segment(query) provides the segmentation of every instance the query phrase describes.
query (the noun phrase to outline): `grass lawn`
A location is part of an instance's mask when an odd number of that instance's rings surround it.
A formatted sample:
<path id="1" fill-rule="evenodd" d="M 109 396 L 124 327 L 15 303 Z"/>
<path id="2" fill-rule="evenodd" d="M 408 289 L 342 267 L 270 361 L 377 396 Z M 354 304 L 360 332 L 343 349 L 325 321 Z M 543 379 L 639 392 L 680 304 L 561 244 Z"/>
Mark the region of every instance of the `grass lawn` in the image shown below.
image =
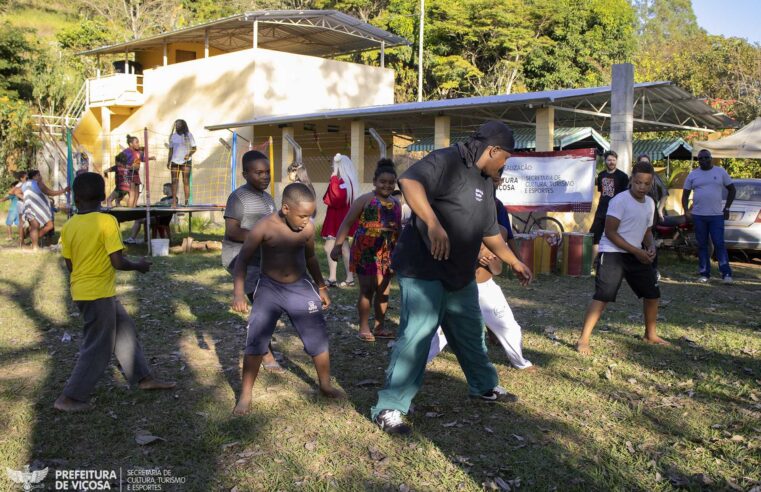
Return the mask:
<path id="1" fill-rule="evenodd" d="M 177 391 L 149 394 L 130 389 L 114 365 L 94 393 L 95 410 L 85 415 L 62 415 L 51 408 L 73 368 L 82 323 L 69 296 L 67 277 L 58 253 L 32 253 L 2 247 L 0 277 L 0 464 L 17 470 L 30 463 L 35 468 L 121 470 L 125 487 L 127 470 L 157 467 L 185 480 L 183 485 L 164 485 L 163 490 L 483 490 L 669 490 L 673 488 L 759 490 L 761 483 L 761 322 L 757 308 L 761 293 L 761 264 L 735 264 L 735 285 L 694 283 L 695 265 L 664 254 L 659 333 L 674 344 L 667 348 L 641 344 L 641 305 L 627 287 L 604 315 L 591 343 L 596 355 L 585 359 L 572 350 L 594 280 L 544 275 L 526 290 L 507 278 L 498 278 L 524 331 L 525 355 L 542 369 L 534 374 L 511 369 L 500 347 L 488 348 L 503 385 L 522 398 L 518 404 L 484 404 L 468 401 L 465 381 L 453 354 L 447 350 L 431 363 L 412 418 L 414 434 L 406 439 L 387 436 L 368 420 L 368 411 L 383 380 L 389 351 L 385 342 L 367 343 L 357 340 L 356 289 L 332 289 L 334 304 L 327 313 L 334 378 L 350 397 L 344 402 L 328 402 L 316 396 L 314 370 L 293 329 L 283 323 L 275 333 L 275 350 L 283 353 L 288 371 L 282 375 L 263 373 L 256 385 L 251 416 L 232 418 L 245 334 L 244 319 L 230 311 L 231 283 L 216 253 L 195 253 L 155 259 L 150 274 L 118 273 L 118 293 L 137 325 L 145 352 L 159 375 L 179 381 Z M 163 439 L 141 446 L 134 438 L 141 430 Z M 394 284 L 389 315 L 398 322 L 398 290 Z M 2 473 L 0 490 L 21 490 Z M 142 245 L 129 251 L 140 255 Z"/>

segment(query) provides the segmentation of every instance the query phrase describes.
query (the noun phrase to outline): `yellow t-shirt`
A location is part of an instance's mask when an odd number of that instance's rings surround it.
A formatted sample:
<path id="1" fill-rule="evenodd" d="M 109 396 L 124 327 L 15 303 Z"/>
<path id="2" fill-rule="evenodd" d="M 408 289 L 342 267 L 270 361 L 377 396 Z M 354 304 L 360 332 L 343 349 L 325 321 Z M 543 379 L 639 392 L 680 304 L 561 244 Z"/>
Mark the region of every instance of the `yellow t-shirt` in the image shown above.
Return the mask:
<path id="1" fill-rule="evenodd" d="M 115 296 L 115 271 L 110 260 L 110 254 L 124 249 L 117 220 L 113 216 L 98 212 L 92 212 L 84 214 L 75 215 L 65 223 L 61 231 L 60 241 L 62 245 L 62 256 L 72 262 L 72 271 L 70 279 L 72 297 L 74 301 L 86 301 Z"/>

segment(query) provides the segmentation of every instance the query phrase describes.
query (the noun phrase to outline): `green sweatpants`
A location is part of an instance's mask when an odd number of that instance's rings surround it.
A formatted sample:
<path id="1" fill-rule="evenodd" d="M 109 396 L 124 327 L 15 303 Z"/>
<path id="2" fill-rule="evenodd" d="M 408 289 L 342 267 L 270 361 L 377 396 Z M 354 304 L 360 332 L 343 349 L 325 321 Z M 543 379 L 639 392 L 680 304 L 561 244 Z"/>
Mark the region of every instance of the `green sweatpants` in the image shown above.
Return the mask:
<path id="1" fill-rule="evenodd" d="M 408 412 L 412 400 L 421 387 L 431 341 L 438 327 L 442 327 L 450 347 L 455 354 L 468 382 L 469 394 L 482 395 L 499 384 L 496 370 L 489 360 L 484 339 L 484 326 L 479 306 L 477 284 L 474 280 L 462 289 L 448 292 L 440 281 L 418 279 L 399 275 L 398 279 L 401 293 L 401 310 L 398 337 L 392 351 L 384 388 L 379 391 L 378 402 L 371 410 L 373 420 L 385 409 L 398 410 L 404 414 Z"/>

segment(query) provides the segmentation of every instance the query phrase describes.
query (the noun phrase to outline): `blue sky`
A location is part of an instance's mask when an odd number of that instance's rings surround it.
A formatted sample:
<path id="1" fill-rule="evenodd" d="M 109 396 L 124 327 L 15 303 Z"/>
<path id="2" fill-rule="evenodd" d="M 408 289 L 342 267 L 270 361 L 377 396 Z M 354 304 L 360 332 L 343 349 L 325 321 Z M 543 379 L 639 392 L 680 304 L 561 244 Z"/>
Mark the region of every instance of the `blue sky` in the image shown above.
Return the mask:
<path id="1" fill-rule="evenodd" d="M 720 35 L 744 38 L 751 42 L 761 43 L 761 27 L 759 23 L 761 19 L 761 0 L 692 0 L 693 8 L 698 20 L 698 24 L 709 33 Z"/>

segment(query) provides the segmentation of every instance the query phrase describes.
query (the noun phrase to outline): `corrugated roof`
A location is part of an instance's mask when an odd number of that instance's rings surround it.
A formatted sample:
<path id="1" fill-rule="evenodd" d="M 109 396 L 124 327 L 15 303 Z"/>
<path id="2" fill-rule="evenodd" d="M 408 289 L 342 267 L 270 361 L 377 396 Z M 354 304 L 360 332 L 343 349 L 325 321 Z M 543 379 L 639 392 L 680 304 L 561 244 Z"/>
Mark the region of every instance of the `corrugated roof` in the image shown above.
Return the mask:
<path id="1" fill-rule="evenodd" d="M 227 52 L 251 48 L 253 44 L 253 22 L 258 21 L 258 48 L 317 56 L 328 56 L 379 48 L 382 42 L 387 47 L 410 44 L 407 40 L 348 15 L 334 10 L 273 10 L 269 11 L 253 11 L 182 29 L 140 39 L 97 48 L 79 53 L 79 55 L 118 54 L 129 52 L 159 49 L 166 43 L 190 42 L 203 44 L 208 31 L 209 46 Z"/>
<path id="2" fill-rule="evenodd" d="M 609 149 L 609 143 L 605 138 L 591 127 L 573 128 L 560 127 L 554 129 L 554 139 L 555 147 L 566 149 L 576 143 L 586 140 L 591 140 L 599 148 L 605 150 Z M 531 150 L 536 149 L 535 128 L 514 128 L 515 150 Z M 427 136 L 419 139 L 414 143 L 406 147 L 407 152 L 423 151 L 428 152 L 434 150 L 434 140 L 433 136 Z M 451 135 L 450 142 L 453 143 L 465 141 L 471 134 L 471 132 L 459 132 Z"/>
<path id="3" fill-rule="evenodd" d="M 555 90 L 527 93 L 472 97 L 332 110 L 302 114 L 253 117 L 247 120 L 209 125 L 206 129 L 215 130 L 251 126 L 291 124 L 297 122 L 362 118 L 369 127 L 392 129 L 399 128 L 400 117 L 404 116 L 404 123 L 410 126 L 431 126 L 433 117 L 439 115 L 455 116 L 462 126 L 475 125 L 490 119 L 500 119 L 517 127 L 534 125 L 535 109 L 543 107 L 555 107 L 555 126 L 560 127 L 591 127 L 603 132 L 609 128 L 610 115 L 604 112 L 604 108 L 609 106 L 611 86 L 588 88 Z M 736 126 L 736 122 L 724 114 L 716 111 L 704 102 L 669 82 L 634 83 L 634 131 L 655 131 L 681 129 L 704 129 L 711 130 Z"/>
<path id="4" fill-rule="evenodd" d="M 681 138 L 663 138 L 665 139 L 637 140 L 633 140 L 633 158 L 646 153 L 651 159 L 651 161 L 656 161 L 665 160 L 666 158 L 678 160 L 691 160 L 692 147 L 685 141 Z"/>

